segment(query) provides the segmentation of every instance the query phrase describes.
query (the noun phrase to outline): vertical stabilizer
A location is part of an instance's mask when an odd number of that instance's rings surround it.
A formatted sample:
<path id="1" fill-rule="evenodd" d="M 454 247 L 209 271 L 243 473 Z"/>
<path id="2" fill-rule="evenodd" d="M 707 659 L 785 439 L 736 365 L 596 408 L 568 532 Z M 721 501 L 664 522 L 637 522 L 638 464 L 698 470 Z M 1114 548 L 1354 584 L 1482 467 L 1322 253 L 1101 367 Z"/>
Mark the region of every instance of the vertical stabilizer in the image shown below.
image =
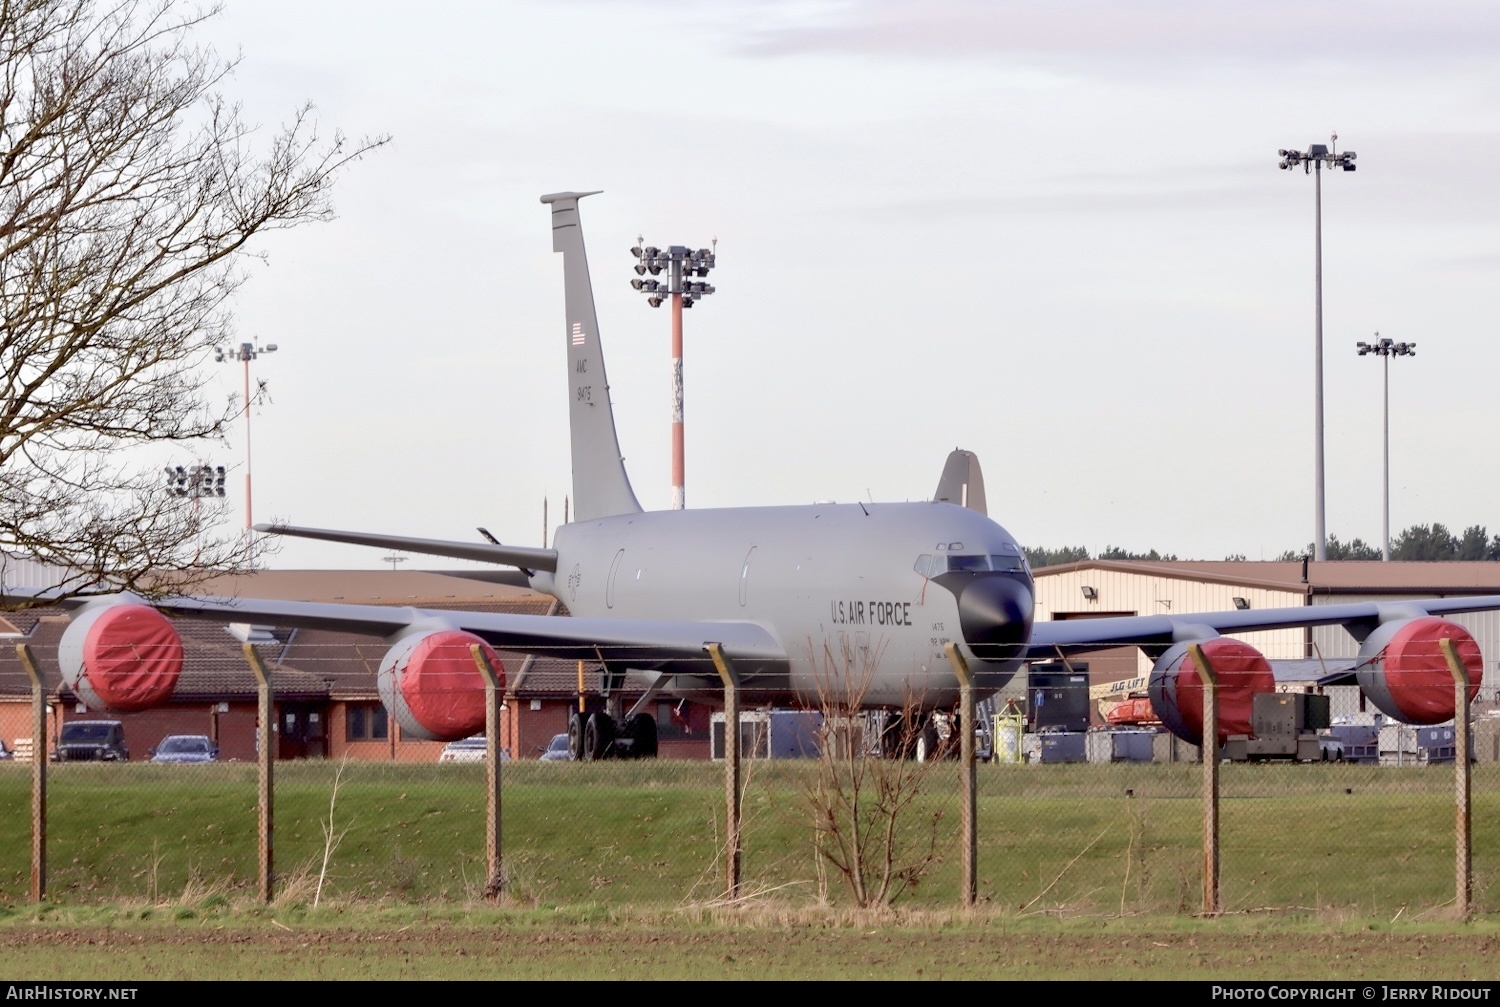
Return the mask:
<path id="1" fill-rule="evenodd" d="M 977 456 L 972 452 L 956 448 L 948 457 L 933 500 L 940 502 L 946 502 L 976 510 L 982 514 L 987 514 L 987 505 L 982 474 Z"/>
<path id="2" fill-rule="evenodd" d="M 588 266 L 577 206 L 579 199 L 594 192 L 562 192 L 541 196 L 541 202 L 551 205 L 554 251 L 563 253 L 564 265 L 574 517 L 579 521 L 641 511 L 624 468 L 613 417 Z"/>

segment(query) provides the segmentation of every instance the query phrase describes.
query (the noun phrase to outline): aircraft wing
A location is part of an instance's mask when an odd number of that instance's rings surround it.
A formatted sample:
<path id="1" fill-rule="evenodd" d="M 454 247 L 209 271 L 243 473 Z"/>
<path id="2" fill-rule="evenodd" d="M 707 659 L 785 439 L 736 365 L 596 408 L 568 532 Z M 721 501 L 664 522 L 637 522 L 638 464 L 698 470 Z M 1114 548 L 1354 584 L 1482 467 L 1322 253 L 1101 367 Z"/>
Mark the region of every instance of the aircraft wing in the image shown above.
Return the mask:
<path id="1" fill-rule="evenodd" d="M 265 533 L 393 549 L 410 552 L 486 562 L 532 570 L 555 572 L 557 565 L 557 552 L 551 549 L 501 545 L 497 544 L 430 539 L 272 524 L 257 524 L 255 530 Z"/>
<path id="2" fill-rule="evenodd" d="M 1044 659 L 1059 655 L 1129 645 L 1165 648 L 1177 642 L 1206 639 L 1216 635 L 1326 625 L 1343 625 L 1359 636 L 1383 622 L 1398 619 L 1500 609 L 1500 596 L 1472 596 L 1384 602 L 1358 602 L 1341 604 L 1270 609 L 1050 621 L 1035 623 L 1027 653 L 1028 659 Z"/>
<path id="3" fill-rule="evenodd" d="M 726 654 L 748 673 L 786 665 L 786 653 L 771 633 L 758 623 L 733 621 L 680 621 L 582 618 L 258 599 L 191 596 L 148 602 L 159 610 L 175 617 L 332 630 L 388 638 L 418 625 L 437 624 L 474 633 L 499 649 L 565 658 L 628 662 L 631 668 L 686 674 L 715 674 L 704 655 L 707 643 L 721 643 Z"/>

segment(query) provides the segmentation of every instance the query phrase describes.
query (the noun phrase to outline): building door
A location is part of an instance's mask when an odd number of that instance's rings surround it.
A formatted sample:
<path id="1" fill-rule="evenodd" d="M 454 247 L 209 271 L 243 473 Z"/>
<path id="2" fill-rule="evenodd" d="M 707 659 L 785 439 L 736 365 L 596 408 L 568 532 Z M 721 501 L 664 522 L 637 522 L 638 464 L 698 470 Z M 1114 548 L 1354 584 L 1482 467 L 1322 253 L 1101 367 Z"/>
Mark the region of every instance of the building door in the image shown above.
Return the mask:
<path id="1" fill-rule="evenodd" d="M 282 760 L 327 757 L 326 713 L 321 704 L 303 703 L 287 703 L 280 706 L 278 758 Z"/>

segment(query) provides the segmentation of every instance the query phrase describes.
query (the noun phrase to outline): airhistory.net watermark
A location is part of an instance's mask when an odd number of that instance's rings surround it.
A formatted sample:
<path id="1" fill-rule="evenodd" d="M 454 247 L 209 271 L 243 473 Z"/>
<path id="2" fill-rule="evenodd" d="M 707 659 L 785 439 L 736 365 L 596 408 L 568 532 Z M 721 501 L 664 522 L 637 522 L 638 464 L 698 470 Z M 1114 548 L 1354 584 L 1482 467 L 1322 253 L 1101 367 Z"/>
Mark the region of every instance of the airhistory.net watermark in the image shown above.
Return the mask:
<path id="1" fill-rule="evenodd" d="M 139 987 L 114 985 L 87 985 L 67 983 L 7 983 L 4 999 L 8 1001 L 17 1000 L 43 1001 L 64 1000 L 135 1000 Z"/>

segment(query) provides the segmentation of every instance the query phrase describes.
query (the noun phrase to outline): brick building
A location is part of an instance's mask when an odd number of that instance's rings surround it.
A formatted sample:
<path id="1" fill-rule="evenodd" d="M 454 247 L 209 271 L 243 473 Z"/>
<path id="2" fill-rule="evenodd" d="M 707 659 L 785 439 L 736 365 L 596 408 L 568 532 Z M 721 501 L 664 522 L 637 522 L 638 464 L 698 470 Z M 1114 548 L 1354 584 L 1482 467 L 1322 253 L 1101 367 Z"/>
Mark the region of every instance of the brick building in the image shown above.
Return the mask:
<path id="1" fill-rule="evenodd" d="M 31 734 L 30 689 L 13 644 L 29 643 L 42 673 L 49 703 L 49 747 L 56 742 L 58 720 L 114 718 L 123 723 L 132 759 L 141 759 L 168 734 L 205 734 L 218 741 L 222 760 L 255 758 L 256 685 L 240 648 L 250 641 L 273 672 L 278 758 L 351 758 L 399 761 L 435 761 L 444 743 L 402 737 L 399 725 L 387 717 L 376 690 L 376 673 L 388 647 L 379 639 L 331 631 L 176 621 L 184 646 L 184 668 L 171 701 L 144 712 L 122 714 L 86 709 L 62 682 L 56 646 L 68 622 L 62 610 L 41 608 L 0 616 L 0 638 L 11 646 L 0 647 L 0 738 L 9 746 Z M 333 601 L 566 617 L 550 598 L 507 586 L 423 571 L 270 571 L 205 584 L 204 593 L 313 601 Z M 507 686 L 502 714 L 501 743 L 516 758 L 536 758 L 554 734 L 565 732 L 581 679 L 586 692 L 597 692 L 601 680 L 598 665 L 500 652 Z M 664 700 L 651 705 L 659 723 L 660 758 L 707 758 L 709 709 Z M 643 685 L 628 678 L 624 693 L 627 705 L 640 696 Z"/>

